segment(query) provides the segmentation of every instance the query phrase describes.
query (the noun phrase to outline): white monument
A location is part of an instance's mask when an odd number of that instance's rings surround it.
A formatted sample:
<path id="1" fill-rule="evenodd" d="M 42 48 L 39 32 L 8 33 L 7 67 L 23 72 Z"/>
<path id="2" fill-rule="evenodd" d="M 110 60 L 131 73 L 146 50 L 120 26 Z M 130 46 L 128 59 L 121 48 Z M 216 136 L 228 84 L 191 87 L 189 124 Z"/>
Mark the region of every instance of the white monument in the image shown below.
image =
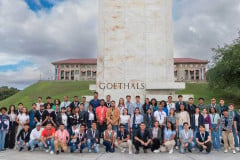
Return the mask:
<path id="1" fill-rule="evenodd" d="M 99 25 L 98 36 L 98 50 L 97 73 L 97 78 L 96 89 L 99 93 L 99 97 L 104 98 L 109 94 L 112 95 L 112 99 L 118 100 L 121 97 L 125 98 L 126 95 L 146 97 L 166 98 L 167 95 L 174 95 L 176 89 L 181 89 L 185 88 L 185 83 L 174 83 L 174 76 L 173 45 L 172 18 L 172 0 L 99 0 L 99 16 L 98 21 Z"/>

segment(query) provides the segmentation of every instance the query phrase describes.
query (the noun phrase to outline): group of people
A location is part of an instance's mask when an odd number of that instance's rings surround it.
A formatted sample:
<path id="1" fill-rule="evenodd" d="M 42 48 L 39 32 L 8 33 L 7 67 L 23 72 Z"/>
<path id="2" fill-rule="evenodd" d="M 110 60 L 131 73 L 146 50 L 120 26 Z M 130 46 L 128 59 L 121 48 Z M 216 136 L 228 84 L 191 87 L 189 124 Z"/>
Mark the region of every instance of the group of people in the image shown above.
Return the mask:
<path id="1" fill-rule="evenodd" d="M 16 109 L 14 105 L 10 105 L 9 109 L 2 107 L 0 117 L 0 151 L 4 151 L 7 148 L 14 149 L 18 149 L 20 152 L 25 149 L 33 151 L 37 148 L 43 149 L 51 154 L 65 152 L 70 148 L 71 153 L 79 151 L 81 154 L 86 147 L 88 152 L 99 153 L 99 144 L 104 144 L 106 152 L 115 152 L 115 147 L 124 152 L 128 149 L 128 153 L 132 154 L 135 145 L 135 154 L 139 154 L 140 148 L 142 148 L 145 154 L 149 148 L 153 153 L 163 152 L 168 152 L 172 154 L 175 147 L 180 153 L 191 152 L 196 149 L 202 152 L 210 153 L 212 149 L 219 151 L 221 150 L 221 136 L 224 146 L 224 152 L 227 153 L 230 147 L 234 155 L 239 149 L 240 125 L 240 110 L 236 111 L 233 104 L 225 105 L 223 99 L 220 99 L 219 104 L 216 103 L 216 99 L 212 97 L 210 105 L 206 105 L 203 98 L 198 98 L 199 102 L 195 106 L 193 98 L 189 98 L 188 102 L 184 102 L 182 95 L 178 95 L 178 101 L 174 103 L 170 95 L 167 101 L 163 100 L 159 102 L 154 98 L 153 99 L 145 98 L 145 104 L 141 103 L 140 96 L 136 96 L 135 102 L 131 102 L 131 96 L 126 96 L 126 99 L 120 98 L 117 104 L 108 94 L 106 100 L 98 98 L 98 93 L 94 91 L 94 98 L 89 102 L 86 101 L 86 97 L 82 97 L 81 103 L 76 95 L 71 103 L 68 99 L 68 96 L 64 96 L 63 101 L 56 99 L 52 104 L 51 97 L 47 97 L 44 104 L 40 96 L 37 103 L 33 103 L 30 111 L 20 102 Z"/>

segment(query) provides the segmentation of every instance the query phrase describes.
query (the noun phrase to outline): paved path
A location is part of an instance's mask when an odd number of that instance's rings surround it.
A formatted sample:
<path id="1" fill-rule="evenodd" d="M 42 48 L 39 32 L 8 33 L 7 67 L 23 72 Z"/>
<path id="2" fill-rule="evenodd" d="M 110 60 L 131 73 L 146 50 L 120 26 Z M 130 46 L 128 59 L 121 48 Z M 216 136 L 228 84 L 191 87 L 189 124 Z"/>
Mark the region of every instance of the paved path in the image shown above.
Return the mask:
<path id="1" fill-rule="evenodd" d="M 240 153 L 235 154 L 235 155 L 230 152 L 229 153 L 217 152 L 213 151 L 212 153 L 208 154 L 203 153 L 199 153 L 196 151 L 192 152 L 194 153 L 179 154 L 178 151 L 174 151 L 174 153 L 170 155 L 171 154 L 165 153 L 150 153 L 145 154 L 141 152 L 138 156 L 134 154 L 130 155 L 127 153 L 122 153 L 118 151 L 114 153 L 105 153 L 103 149 L 101 149 L 101 152 L 97 154 L 93 153 L 86 153 L 86 150 L 81 154 L 78 152 L 72 154 L 70 153 L 61 153 L 58 155 L 51 155 L 48 153 L 43 152 L 45 151 L 39 151 L 37 150 L 33 152 L 24 151 L 20 153 L 20 152 L 12 150 L 8 150 L 4 152 L 0 152 L 0 160 L 217 160 L 240 160 Z"/>

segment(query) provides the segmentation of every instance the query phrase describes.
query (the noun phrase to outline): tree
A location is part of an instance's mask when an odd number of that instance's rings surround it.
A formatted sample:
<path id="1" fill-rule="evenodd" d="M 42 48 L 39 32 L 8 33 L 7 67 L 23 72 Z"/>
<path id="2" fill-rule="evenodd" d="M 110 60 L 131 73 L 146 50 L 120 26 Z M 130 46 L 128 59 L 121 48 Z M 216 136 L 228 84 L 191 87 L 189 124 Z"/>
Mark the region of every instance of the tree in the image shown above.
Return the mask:
<path id="1" fill-rule="evenodd" d="M 240 53 L 240 37 L 239 37 L 230 44 L 220 47 L 213 49 L 213 50 L 215 54 L 214 59 L 216 63 L 213 68 L 212 68 L 206 73 L 206 77 L 209 83 L 210 88 L 214 89 L 218 89 L 223 90 L 227 97 L 228 96 L 232 98 L 237 99 L 240 101 Z"/>

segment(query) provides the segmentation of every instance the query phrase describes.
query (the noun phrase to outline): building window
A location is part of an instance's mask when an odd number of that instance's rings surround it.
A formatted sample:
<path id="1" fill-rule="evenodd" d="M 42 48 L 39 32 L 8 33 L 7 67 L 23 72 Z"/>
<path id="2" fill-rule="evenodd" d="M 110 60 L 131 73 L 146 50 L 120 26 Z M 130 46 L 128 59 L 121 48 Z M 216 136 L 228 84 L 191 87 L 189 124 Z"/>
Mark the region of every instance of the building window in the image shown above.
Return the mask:
<path id="1" fill-rule="evenodd" d="M 71 68 L 74 68 L 74 65 L 71 65 Z"/>
<path id="2" fill-rule="evenodd" d="M 74 70 L 71 70 L 71 80 L 74 80 Z"/>
<path id="3" fill-rule="evenodd" d="M 64 72 L 65 71 L 61 70 L 61 80 L 64 80 Z"/>
<path id="4" fill-rule="evenodd" d="M 66 65 L 66 68 L 69 68 L 69 65 Z"/>
<path id="5" fill-rule="evenodd" d="M 87 72 L 87 77 L 90 78 L 91 78 L 91 71 L 89 69 Z"/>
<path id="6" fill-rule="evenodd" d="M 196 76 L 196 80 L 200 80 L 199 74 L 199 70 L 196 70 L 195 72 Z"/>
<path id="7" fill-rule="evenodd" d="M 81 76 L 84 77 L 86 76 L 86 72 L 81 72 Z"/>
<path id="8" fill-rule="evenodd" d="M 62 63 L 61 68 L 64 68 L 64 65 Z"/>
<path id="9" fill-rule="evenodd" d="M 79 70 L 75 70 L 75 74 L 78 75 L 79 75 Z"/>
<path id="10" fill-rule="evenodd" d="M 80 67 L 78 66 L 80 65 L 76 65 L 76 68 Z"/>
<path id="11" fill-rule="evenodd" d="M 96 72 L 92 72 L 92 76 L 95 77 L 96 77 Z"/>

